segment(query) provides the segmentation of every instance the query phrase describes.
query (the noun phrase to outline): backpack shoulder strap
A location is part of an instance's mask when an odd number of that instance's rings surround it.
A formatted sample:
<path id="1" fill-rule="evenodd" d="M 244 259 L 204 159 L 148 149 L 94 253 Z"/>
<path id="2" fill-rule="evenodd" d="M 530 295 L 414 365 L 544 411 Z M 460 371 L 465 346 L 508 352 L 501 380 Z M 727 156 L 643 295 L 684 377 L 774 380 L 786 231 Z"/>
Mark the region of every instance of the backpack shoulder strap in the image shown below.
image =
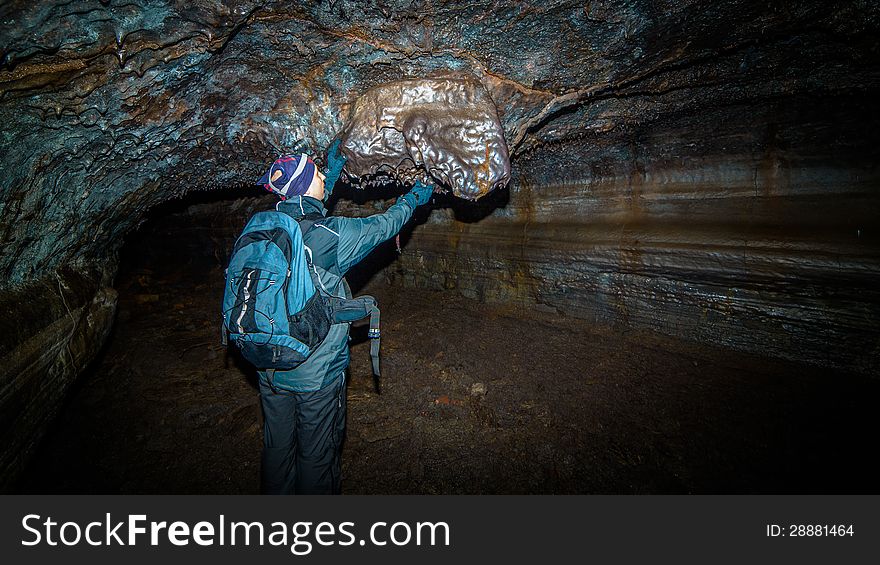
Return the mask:
<path id="1" fill-rule="evenodd" d="M 318 221 L 322 220 L 326 217 L 319 213 L 311 213 L 306 215 L 299 218 L 295 218 L 301 230 L 303 236 L 311 230 Z"/>
<path id="2" fill-rule="evenodd" d="M 314 253 L 313 262 L 316 266 L 329 272 L 333 272 L 339 276 L 334 270 L 336 266 L 339 240 L 339 233 L 326 225 L 331 219 L 318 214 L 305 216 L 299 223 L 300 227 L 303 231 L 303 243 L 309 248 L 310 253 Z"/>

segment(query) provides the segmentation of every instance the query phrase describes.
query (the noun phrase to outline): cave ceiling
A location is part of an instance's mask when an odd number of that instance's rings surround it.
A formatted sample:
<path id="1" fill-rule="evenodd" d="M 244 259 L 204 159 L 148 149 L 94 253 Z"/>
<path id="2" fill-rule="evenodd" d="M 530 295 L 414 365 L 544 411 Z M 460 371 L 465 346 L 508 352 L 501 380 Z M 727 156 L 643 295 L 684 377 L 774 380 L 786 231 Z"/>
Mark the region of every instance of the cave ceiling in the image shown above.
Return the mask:
<path id="1" fill-rule="evenodd" d="M 0 183 L 0 273 L 15 283 L 67 263 L 99 258 L 139 222 L 150 207 L 191 191 L 232 188 L 249 184 L 272 157 L 301 143 L 318 153 L 342 130 L 352 103 L 368 89 L 399 80 L 458 74 L 480 81 L 495 104 L 510 152 L 515 186 L 519 169 L 528 169 L 535 184 L 578 179 L 592 147 L 605 147 L 603 159 L 671 117 L 702 120 L 695 108 L 728 107 L 800 92 L 813 97 L 866 88 L 866 74 L 853 72 L 876 60 L 877 6 L 873 3 L 704 1 L 490 2 L 394 1 L 353 2 L 161 1 L 156 0 L 27 2 L 14 0 L 0 6 L 2 65 L 0 69 L 0 149 L 4 171 Z M 876 73 L 867 79 L 873 89 Z"/>

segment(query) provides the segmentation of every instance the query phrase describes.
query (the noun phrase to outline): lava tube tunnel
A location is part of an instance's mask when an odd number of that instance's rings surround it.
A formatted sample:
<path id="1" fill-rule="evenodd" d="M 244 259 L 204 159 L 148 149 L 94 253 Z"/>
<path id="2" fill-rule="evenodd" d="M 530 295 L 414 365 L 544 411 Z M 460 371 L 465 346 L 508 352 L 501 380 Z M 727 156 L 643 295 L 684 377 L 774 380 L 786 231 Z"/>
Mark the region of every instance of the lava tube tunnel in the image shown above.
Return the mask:
<path id="1" fill-rule="evenodd" d="M 0 317 L 0 490 L 11 493 L 266 493 L 273 397 L 304 399 L 335 386 L 332 444 L 334 488 L 344 494 L 837 493 L 876 491 L 875 445 L 880 384 L 880 13 L 870 2 L 633 1 L 513 2 L 398 1 L 277 2 L 260 0 L 10 2 L 0 5 Z M 312 303 L 329 321 L 303 339 L 293 332 Z M 347 301 L 373 296 L 375 316 L 339 317 Z M 296 380 L 330 348 L 335 355 L 311 381 Z M 278 223 L 272 236 L 246 236 L 256 218 Z M 263 254 L 239 272 L 239 257 L 258 247 Z M 270 250 L 284 281 L 267 275 Z"/>

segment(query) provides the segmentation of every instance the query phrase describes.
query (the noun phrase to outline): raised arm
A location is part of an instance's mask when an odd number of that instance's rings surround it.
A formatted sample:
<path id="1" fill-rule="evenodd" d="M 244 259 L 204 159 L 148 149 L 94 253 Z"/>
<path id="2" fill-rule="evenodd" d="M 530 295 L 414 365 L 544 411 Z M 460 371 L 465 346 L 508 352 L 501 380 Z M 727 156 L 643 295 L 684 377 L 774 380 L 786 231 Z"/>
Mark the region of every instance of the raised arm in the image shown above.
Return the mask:
<path id="1" fill-rule="evenodd" d="M 345 274 L 349 269 L 360 261 L 381 243 L 396 235 L 411 218 L 416 207 L 428 203 L 434 188 L 417 182 L 411 191 L 403 196 L 383 213 L 363 218 L 355 218 L 335 217 L 335 223 L 339 228 L 339 242 L 337 254 L 337 264 L 341 275 Z"/>

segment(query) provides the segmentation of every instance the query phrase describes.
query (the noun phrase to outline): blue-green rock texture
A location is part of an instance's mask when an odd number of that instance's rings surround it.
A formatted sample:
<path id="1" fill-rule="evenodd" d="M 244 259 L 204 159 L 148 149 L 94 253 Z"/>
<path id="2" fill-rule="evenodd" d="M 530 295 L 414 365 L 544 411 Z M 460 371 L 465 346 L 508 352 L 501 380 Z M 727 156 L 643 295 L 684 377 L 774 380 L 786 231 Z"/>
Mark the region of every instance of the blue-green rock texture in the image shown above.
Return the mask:
<path id="1" fill-rule="evenodd" d="M 471 204 L 450 198 L 415 230 L 389 279 L 395 284 L 454 289 L 466 295 L 663 332 L 870 374 L 877 374 L 880 254 L 878 250 L 880 111 L 880 6 L 870 1 L 623 0 L 522 2 L 372 1 L 295 2 L 143 0 L 29 2 L 14 0 L 0 4 L 0 270 L 3 316 L 29 321 L 2 339 L 1 361 L 40 341 L 72 351 L 68 361 L 46 382 L 47 368 L 57 366 L 57 355 L 7 367 L 0 383 L 0 403 L 11 434 L 38 438 L 59 394 L 98 347 L 112 316 L 112 280 L 118 247 L 152 207 L 192 191 L 246 187 L 273 157 L 300 141 L 320 152 L 341 129 L 350 104 L 369 88 L 398 80 L 463 73 L 483 83 L 497 108 L 511 157 L 511 184 Z M 0 474 L 11 477 L 28 449 L 19 445 L 0 459 Z M 46 332 L 53 324 L 83 318 L 72 332 Z"/>

